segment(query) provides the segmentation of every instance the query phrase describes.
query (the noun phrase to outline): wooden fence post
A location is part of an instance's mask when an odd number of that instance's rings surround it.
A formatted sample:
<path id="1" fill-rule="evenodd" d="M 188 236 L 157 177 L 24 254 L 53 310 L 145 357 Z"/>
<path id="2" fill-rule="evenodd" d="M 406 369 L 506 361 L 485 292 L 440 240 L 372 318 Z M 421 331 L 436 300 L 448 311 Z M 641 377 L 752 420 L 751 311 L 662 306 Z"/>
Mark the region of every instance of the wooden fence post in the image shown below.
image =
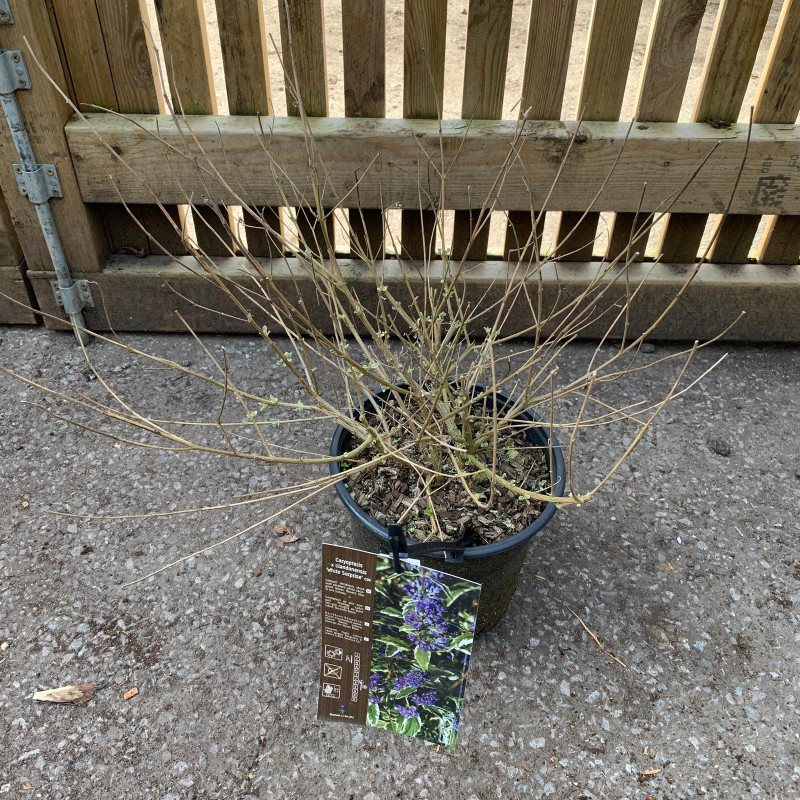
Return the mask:
<path id="1" fill-rule="evenodd" d="M 707 0 L 658 0 L 655 6 L 634 115 L 640 124 L 648 122 L 677 122 L 690 72 L 698 36 Z M 634 213 L 616 213 L 613 218 L 605 256 L 608 261 L 616 259 L 632 240 L 635 226 L 639 230 L 646 221 L 646 213 L 638 216 Z M 633 260 L 640 261 L 644 260 L 649 233 L 642 233 L 631 249 L 631 254 L 639 252 Z"/>
<path id="2" fill-rule="evenodd" d="M 641 7 L 643 0 L 595 0 L 576 116 L 583 115 L 584 120 L 610 121 L 619 119 Z M 600 213 L 562 212 L 557 234 L 558 256 L 569 261 L 592 261 Z"/>
<path id="3" fill-rule="evenodd" d="M 530 120 L 553 120 L 560 119 L 577 5 L 577 0 L 532 0 L 530 11 L 519 116 L 527 113 Z M 533 221 L 537 219 L 537 236 L 541 236 L 544 226 L 545 214 L 533 208 L 526 210 L 509 210 L 504 249 L 504 259 L 515 261 L 520 259 L 529 260 L 533 254 L 533 247 L 523 249 L 529 240 L 533 242 Z"/>
<path id="4" fill-rule="evenodd" d="M 327 117 L 329 112 L 325 44 L 324 7 L 322 0 L 287 0 L 285 4 L 282 0 L 278 3 L 281 35 L 281 47 L 284 72 L 287 112 L 289 116 L 299 116 L 299 111 L 295 91 L 301 99 L 307 117 Z M 324 235 L 317 216 L 317 210 L 295 209 L 298 236 L 308 247 L 316 252 L 325 252 Z M 325 230 L 329 241 L 335 242 L 335 228 L 333 216 L 326 218 Z M 314 198 L 309 196 L 307 207 L 313 206 Z"/>
<path id="5" fill-rule="evenodd" d="M 513 4 L 512 0 L 471 0 L 469 10 L 461 116 L 465 119 L 501 119 L 502 113 Z M 477 202 L 474 210 L 455 211 L 452 250 L 452 257 L 456 260 L 462 259 L 467 253 L 472 260 L 482 260 L 486 258 L 490 229 L 490 220 L 486 219 L 470 246 L 470 242 L 480 214 L 481 205 L 486 198 L 476 197 Z"/>
<path id="6" fill-rule="evenodd" d="M 108 245 L 103 224 L 97 212 L 82 201 L 64 132 L 64 125 L 72 114 L 70 107 L 36 64 L 36 59 L 59 87 L 66 87 L 65 77 L 49 18 L 46 0 L 28 0 L 14 5 L 14 25 L 0 25 L 0 49 L 22 50 L 30 77 L 32 88 L 18 91 L 17 98 L 38 163 L 55 163 L 63 190 L 63 198 L 51 200 L 51 208 L 62 242 L 68 265 L 75 272 L 97 272 L 103 268 L 108 254 Z M 19 160 L 5 119 L 0 121 L 0 183 L 28 270 L 52 270 L 52 265 L 33 205 L 19 193 L 11 165 Z"/>
<path id="7" fill-rule="evenodd" d="M 35 324 L 37 319 L 34 313 L 18 303 L 31 306 L 35 303 L 26 279 L 22 249 L 13 227 L 7 205 L 0 194 L 0 324 Z"/>
<path id="8" fill-rule="evenodd" d="M 736 122 L 756 58 L 762 35 L 767 23 L 771 4 L 762 0 L 722 0 L 715 24 L 712 43 L 705 64 L 702 82 L 693 113 L 693 120 L 702 123 L 712 122 L 718 126 Z M 696 261 L 708 218 L 708 214 L 669 214 L 658 250 L 665 262 L 692 263 Z M 735 177 L 731 177 L 731 188 Z"/>
<path id="9" fill-rule="evenodd" d="M 348 32 L 343 38 L 343 54 L 345 115 L 349 117 L 385 117 L 385 0 L 342 0 L 342 14 L 343 30 Z M 384 245 L 384 216 L 381 209 L 353 209 L 348 212 L 351 235 L 351 254 L 360 247 L 365 254 L 378 258 L 382 257 Z"/>
<path id="10" fill-rule="evenodd" d="M 441 114 L 443 98 L 447 8 L 447 0 L 405 0 L 404 35 L 404 76 L 403 117 L 415 119 L 435 119 Z M 435 258 L 437 236 L 435 211 L 419 208 L 419 201 L 414 208 L 402 211 L 401 242 L 403 254 L 412 259 Z M 420 203 L 426 204 L 425 191 L 438 195 L 439 186 L 436 172 L 426 161 L 426 156 L 421 153 L 417 174 L 423 193 Z M 434 152 L 431 157 L 438 160 L 438 154 Z"/>

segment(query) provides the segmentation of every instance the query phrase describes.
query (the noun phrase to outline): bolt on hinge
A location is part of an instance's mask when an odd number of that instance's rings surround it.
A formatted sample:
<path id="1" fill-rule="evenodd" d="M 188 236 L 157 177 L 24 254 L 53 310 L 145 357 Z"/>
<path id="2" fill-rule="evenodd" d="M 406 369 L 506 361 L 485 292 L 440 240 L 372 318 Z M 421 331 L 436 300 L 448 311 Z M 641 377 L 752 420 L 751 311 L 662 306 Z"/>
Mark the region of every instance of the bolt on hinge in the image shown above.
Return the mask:
<path id="1" fill-rule="evenodd" d="M 14 20 L 9 4 L 8 0 L 0 0 L 0 24 L 13 24 Z"/>
<path id="2" fill-rule="evenodd" d="M 12 164 L 17 181 L 20 194 L 27 197 L 33 205 L 46 202 L 51 198 L 59 198 L 63 196 L 61 184 L 54 164 L 39 164 L 35 170 L 31 171 L 24 170 L 22 164 Z"/>
<path id="3" fill-rule="evenodd" d="M 30 78 L 21 51 L 17 50 L 2 50 L 0 53 L 0 94 L 9 94 L 21 89 L 29 89 L 31 85 Z"/>
<path id="4" fill-rule="evenodd" d="M 51 285 L 57 304 L 64 309 L 66 313 L 70 315 L 79 313 L 83 308 L 94 308 L 94 303 L 90 287 L 88 280 L 75 280 L 70 287 L 60 287 L 57 281 L 53 280 Z"/>

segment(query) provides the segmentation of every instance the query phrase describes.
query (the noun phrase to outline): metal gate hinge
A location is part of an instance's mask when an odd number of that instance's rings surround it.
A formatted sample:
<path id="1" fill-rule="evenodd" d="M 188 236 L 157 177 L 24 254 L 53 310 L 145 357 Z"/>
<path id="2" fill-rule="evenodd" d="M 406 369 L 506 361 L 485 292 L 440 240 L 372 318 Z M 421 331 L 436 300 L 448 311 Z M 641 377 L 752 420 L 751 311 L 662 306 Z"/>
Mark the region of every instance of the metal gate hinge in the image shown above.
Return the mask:
<path id="1" fill-rule="evenodd" d="M 46 203 L 50 198 L 62 198 L 63 193 L 55 164 L 39 164 L 35 170 L 26 172 L 21 164 L 13 164 L 13 167 L 20 193 L 25 196 L 34 204 Z"/>
<path id="2" fill-rule="evenodd" d="M 77 280 L 73 281 L 71 286 L 67 288 L 59 286 L 58 281 L 53 280 L 51 285 L 56 301 L 59 306 L 64 308 L 65 312 L 70 315 L 79 313 L 83 308 L 94 308 L 94 303 L 89 282 L 88 280 Z"/>
<path id="3" fill-rule="evenodd" d="M 1 50 L 0 55 L 0 94 L 9 94 L 21 89 L 30 89 L 31 84 L 29 74 L 23 58 L 22 51 L 18 50 Z"/>
<path id="4" fill-rule="evenodd" d="M 0 24 L 13 24 L 14 20 L 9 4 L 8 0 L 0 0 Z"/>

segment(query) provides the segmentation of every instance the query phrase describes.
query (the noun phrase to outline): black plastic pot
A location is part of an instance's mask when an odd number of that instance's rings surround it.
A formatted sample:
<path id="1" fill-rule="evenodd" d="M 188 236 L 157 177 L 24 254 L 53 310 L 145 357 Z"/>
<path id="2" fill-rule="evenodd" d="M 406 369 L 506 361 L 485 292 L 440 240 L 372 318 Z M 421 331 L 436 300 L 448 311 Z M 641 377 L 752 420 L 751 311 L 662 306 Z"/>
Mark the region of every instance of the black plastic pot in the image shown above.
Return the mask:
<path id="1" fill-rule="evenodd" d="M 556 504 L 548 503 L 538 518 L 530 525 L 511 537 L 494 543 L 466 548 L 462 558 L 452 558 L 451 554 L 438 553 L 422 556 L 419 560 L 425 566 L 457 575 L 482 585 L 476 632 L 490 629 L 504 616 L 515 592 L 523 562 L 533 537 L 551 520 L 557 509 Z M 381 553 L 391 552 L 387 529 L 372 518 L 357 505 L 341 481 L 334 485 L 338 495 L 351 516 L 354 547 L 370 552 Z M 556 440 L 552 436 L 553 471 L 556 479 L 555 496 L 564 496 L 566 472 L 563 454 Z M 525 431 L 530 443 L 542 447 L 550 468 L 549 428 L 543 425 Z M 348 451 L 350 434 L 339 425 L 333 437 L 330 454 L 335 457 Z M 373 396 L 365 405 L 384 402 L 389 394 L 388 390 Z M 494 401 L 502 403 L 502 407 L 513 404 L 512 400 L 502 393 L 497 393 Z M 521 414 L 520 418 L 529 421 L 538 421 L 539 417 L 529 411 Z M 340 474 L 339 462 L 332 462 L 329 469 L 332 475 Z M 482 387 L 476 387 L 477 392 L 483 391 Z"/>

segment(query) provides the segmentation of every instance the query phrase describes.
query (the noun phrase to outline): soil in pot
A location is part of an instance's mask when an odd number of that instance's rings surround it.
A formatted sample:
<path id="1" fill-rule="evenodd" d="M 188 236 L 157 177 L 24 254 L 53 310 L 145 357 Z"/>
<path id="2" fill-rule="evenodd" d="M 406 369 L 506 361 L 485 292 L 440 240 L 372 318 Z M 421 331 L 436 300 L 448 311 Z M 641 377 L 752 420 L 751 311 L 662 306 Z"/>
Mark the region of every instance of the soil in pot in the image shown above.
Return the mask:
<path id="1" fill-rule="evenodd" d="M 411 467 L 399 461 L 389 460 L 369 467 L 349 481 L 347 488 L 356 503 L 376 521 L 385 526 L 400 519 L 409 538 L 419 542 L 456 540 L 461 537 L 466 525 L 475 533 L 475 545 L 490 544 L 516 534 L 535 521 L 545 507 L 546 503 L 521 498 L 509 489 L 496 483 L 493 494 L 487 481 L 468 480 L 470 491 L 483 502 L 492 499 L 491 508 L 483 509 L 477 506 L 460 480 L 436 479 L 425 493 L 424 483 Z M 496 468 L 498 474 L 527 490 L 547 493 L 551 484 L 551 475 L 543 449 L 532 444 L 522 429 L 498 440 Z M 489 464 L 492 459 L 492 443 L 488 442 L 477 454 Z M 419 460 L 420 454 L 413 446 L 408 452 L 411 460 Z M 441 466 L 441 472 L 453 474 L 453 466 L 446 463 Z M 378 453 L 368 453 L 366 460 Z"/>

